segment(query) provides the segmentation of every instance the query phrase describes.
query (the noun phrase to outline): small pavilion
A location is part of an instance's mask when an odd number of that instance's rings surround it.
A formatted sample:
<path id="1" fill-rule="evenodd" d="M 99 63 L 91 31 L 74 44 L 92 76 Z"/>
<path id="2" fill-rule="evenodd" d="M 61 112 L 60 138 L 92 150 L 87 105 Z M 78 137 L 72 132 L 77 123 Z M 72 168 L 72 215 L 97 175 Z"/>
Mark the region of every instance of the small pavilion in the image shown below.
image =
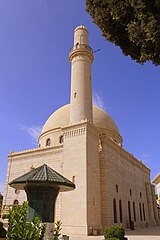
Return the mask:
<path id="1" fill-rule="evenodd" d="M 28 221 L 31 221 L 34 217 L 38 216 L 42 221 L 43 222 L 47 223 L 46 234 L 45 239 L 52 239 L 54 228 L 55 203 L 59 192 L 69 191 L 75 189 L 75 184 L 74 184 L 69 180 L 61 175 L 51 168 L 45 164 L 43 164 L 43 165 L 15 179 L 9 183 L 10 186 L 16 189 L 25 190 L 25 191 L 27 195 L 28 207 L 29 205 L 28 212 Z"/>

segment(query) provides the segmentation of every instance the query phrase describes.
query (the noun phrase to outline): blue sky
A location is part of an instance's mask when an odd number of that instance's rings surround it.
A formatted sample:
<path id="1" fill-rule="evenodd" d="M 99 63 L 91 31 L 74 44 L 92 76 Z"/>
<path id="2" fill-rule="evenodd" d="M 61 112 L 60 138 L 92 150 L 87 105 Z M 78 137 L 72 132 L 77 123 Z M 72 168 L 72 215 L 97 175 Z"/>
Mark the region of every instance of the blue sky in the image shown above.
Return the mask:
<path id="1" fill-rule="evenodd" d="M 160 110 L 159 106 L 160 100 L 160 68 L 148 63 L 144 65 L 140 65 L 133 61 L 128 57 L 123 56 L 120 49 L 107 41 L 101 36 L 101 32 L 85 11 L 85 0 L 13 0 L 1 0 L 0 4 L 0 117 L 0 191 L 3 192 L 3 186 L 6 178 L 7 162 L 7 156 L 11 150 L 18 151 L 36 147 L 36 140 L 37 134 L 51 113 L 63 105 L 69 102 L 70 86 L 70 64 L 68 60 L 68 53 L 73 44 L 73 31 L 75 27 L 82 24 L 86 26 L 89 32 L 90 45 L 94 50 L 101 49 L 101 51 L 95 53 L 95 59 L 93 65 L 93 94 L 96 102 L 111 115 L 117 124 L 123 139 L 123 147 L 151 168 L 151 179 L 160 171 Z"/>

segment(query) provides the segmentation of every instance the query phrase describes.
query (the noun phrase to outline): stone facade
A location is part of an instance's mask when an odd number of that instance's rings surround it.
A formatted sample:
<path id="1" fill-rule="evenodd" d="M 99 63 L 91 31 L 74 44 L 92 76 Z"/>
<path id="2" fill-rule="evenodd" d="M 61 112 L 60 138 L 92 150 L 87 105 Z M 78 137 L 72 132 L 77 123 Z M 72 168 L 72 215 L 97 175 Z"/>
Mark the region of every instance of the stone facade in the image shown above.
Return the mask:
<path id="1" fill-rule="evenodd" d="M 157 175 L 152 181 L 156 186 L 157 193 L 158 199 L 157 198 L 157 203 L 159 206 L 160 208 L 160 173 L 158 174 Z"/>
<path id="2" fill-rule="evenodd" d="M 160 219 L 160 173 L 158 174 L 157 175 L 152 181 L 156 186 L 157 194 L 158 198 L 157 201 L 158 213 L 159 221 Z"/>
<path id="3" fill-rule="evenodd" d="M 127 228 L 131 227 L 131 222 L 136 228 L 141 227 L 154 226 L 159 224 L 153 186 L 150 181 L 150 170 L 140 161 L 122 147 L 122 138 L 116 125 L 112 118 L 105 112 L 97 107 L 92 105 L 91 66 L 93 59 L 93 52 L 88 45 L 88 32 L 82 25 L 75 29 L 74 38 L 74 46 L 69 54 L 69 58 L 72 66 L 71 81 L 71 103 L 59 109 L 51 115 L 44 125 L 42 132 L 39 138 L 39 148 L 14 153 L 12 151 L 8 157 L 8 166 L 3 206 L 12 205 L 16 199 L 20 204 L 27 199 L 24 191 L 16 191 L 8 185 L 9 182 L 32 169 L 45 163 L 67 178 L 75 183 L 76 187 L 74 191 L 59 194 L 56 205 L 56 220 L 60 219 L 63 224 L 63 233 L 70 235 L 79 235 L 83 236 L 95 234 L 101 234 L 106 226 L 121 224 Z"/>

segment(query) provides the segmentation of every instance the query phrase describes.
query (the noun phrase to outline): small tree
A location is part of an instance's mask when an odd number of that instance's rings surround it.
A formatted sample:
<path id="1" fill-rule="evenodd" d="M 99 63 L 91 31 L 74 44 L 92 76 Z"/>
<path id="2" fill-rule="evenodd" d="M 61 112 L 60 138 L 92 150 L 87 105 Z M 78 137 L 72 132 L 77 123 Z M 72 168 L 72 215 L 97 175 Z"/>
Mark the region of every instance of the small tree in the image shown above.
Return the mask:
<path id="1" fill-rule="evenodd" d="M 106 228 L 106 230 L 104 232 L 104 234 L 105 240 L 112 240 L 110 239 L 115 240 L 127 240 L 127 238 L 125 238 L 125 231 L 124 227 L 120 226 L 113 226 Z"/>
<path id="2" fill-rule="evenodd" d="M 14 206 L 13 210 L 10 211 L 9 214 L 8 230 L 7 239 L 10 240 L 43 240 L 45 229 L 44 223 L 43 225 L 38 217 L 34 218 L 32 222 L 27 222 L 27 215 L 28 203 L 24 201 L 23 205 L 20 205 Z"/>
<path id="3" fill-rule="evenodd" d="M 57 221 L 55 224 L 56 228 L 55 226 L 54 233 L 54 238 L 52 239 L 57 240 L 58 240 L 58 239 L 60 235 L 60 231 L 62 230 L 61 225 L 62 225 L 61 221 Z"/>

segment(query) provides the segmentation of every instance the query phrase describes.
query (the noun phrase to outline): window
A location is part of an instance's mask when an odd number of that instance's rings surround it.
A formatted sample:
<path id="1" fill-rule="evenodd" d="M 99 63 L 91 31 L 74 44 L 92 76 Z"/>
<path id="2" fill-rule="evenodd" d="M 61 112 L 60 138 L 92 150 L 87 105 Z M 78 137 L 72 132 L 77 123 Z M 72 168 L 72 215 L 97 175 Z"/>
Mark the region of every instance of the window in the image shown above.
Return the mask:
<path id="1" fill-rule="evenodd" d="M 143 208 L 143 216 L 145 222 L 146 220 L 145 215 L 145 211 L 144 202 L 142 206 Z"/>
<path id="2" fill-rule="evenodd" d="M 142 199 L 142 193 L 140 191 L 140 199 Z"/>
<path id="3" fill-rule="evenodd" d="M 141 203 L 139 203 L 140 218 L 142 222 L 142 212 Z"/>
<path id="4" fill-rule="evenodd" d="M 129 220 L 129 224 L 131 221 L 131 214 L 130 201 L 128 201 L 128 212 Z"/>
<path id="5" fill-rule="evenodd" d="M 19 203 L 19 202 L 16 198 L 13 203 L 13 205 L 18 205 Z"/>
<path id="6" fill-rule="evenodd" d="M 74 98 L 76 98 L 77 97 L 77 93 L 75 92 L 74 94 Z"/>
<path id="7" fill-rule="evenodd" d="M 113 209 L 114 219 L 114 223 L 117 223 L 117 212 L 116 205 L 116 201 L 117 200 L 113 199 Z"/>
<path id="8" fill-rule="evenodd" d="M 133 210 L 134 220 L 136 223 L 136 215 L 135 202 L 133 202 Z"/>
<path id="9" fill-rule="evenodd" d="M 61 135 L 59 139 L 59 143 L 63 143 L 63 135 Z"/>
<path id="10" fill-rule="evenodd" d="M 19 194 L 20 192 L 20 190 L 19 189 L 15 189 L 15 194 Z"/>
<path id="11" fill-rule="evenodd" d="M 72 177 L 72 181 L 75 185 L 75 176 Z"/>
<path id="12" fill-rule="evenodd" d="M 48 138 L 46 141 L 46 146 L 50 146 L 51 144 L 51 140 Z"/>
<path id="13" fill-rule="evenodd" d="M 132 196 L 132 190 L 130 188 L 130 196 Z"/>
<path id="14" fill-rule="evenodd" d="M 119 200 L 119 208 L 120 220 L 121 224 L 123 222 L 122 211 L 122 202 L 123 201 Z"/>
<path id="15" fill-rule="evenodd" d="M 118 185 L 116 183 L 116 191 L 118 194 Z"/>

